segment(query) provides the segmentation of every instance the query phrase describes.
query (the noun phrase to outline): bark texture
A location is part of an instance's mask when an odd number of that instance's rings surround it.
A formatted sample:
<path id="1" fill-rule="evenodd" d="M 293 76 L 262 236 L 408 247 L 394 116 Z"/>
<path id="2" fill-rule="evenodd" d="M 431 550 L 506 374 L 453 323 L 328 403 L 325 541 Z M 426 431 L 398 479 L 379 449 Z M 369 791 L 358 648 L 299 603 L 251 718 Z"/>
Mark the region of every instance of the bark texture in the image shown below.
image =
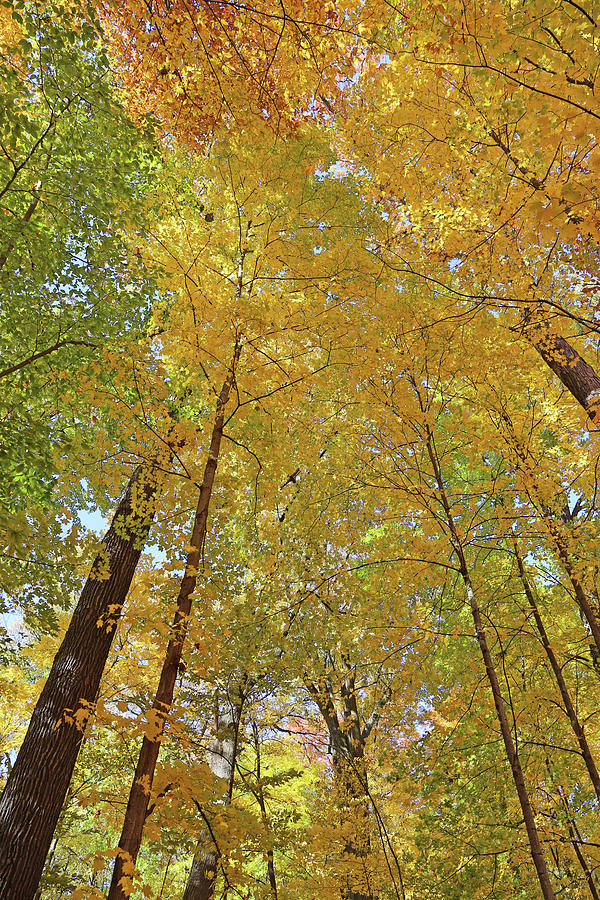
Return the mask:
<path id="1" fill-rule="evenodd" d="M 150 467 L 141 466 L 136 469 L 122 498 L 82 592 L 71 621 L 34 711 L 23 743 L 0 800 L 0 897 L 6 900 L 31 900 L 35 894 L 84 735 L 86 724 L 93 710 L 100 682 L 115 631 L 154 513 L 155 500 L 159 487 L 155 474 Z"/>
<path id="2" fill-rule="evenodd" d="M 194 856 L 182 900 L 210 900 L 214 895 L 215 882 L 218 859 L 218 853 L 207 832 L 201 840 Z"/>
<path id="3" fill-rule="evenodd" d="M 568 342 L 564 337 L 552 333 L 548 321 L 526 324 L 526 332 L 533 345 L 546 363 L 586 412 L 591 420 L 595 422 L 600 408 L 600 378 L 595 371 Z"/>
<path id="4" fill-rule="evenodd" d="M 227 787 L 222 802 L 225 806 L 231 801 L 233 790 L 233 783 L 238 746 L 238 740 L 244 696 L 240 691 L 239 701 L 236 705 L 228 697 L 218 714 L 217 735 L 211 740 L 206 756 L 210 769 L 217 777 L 226 781 Z M 182 900 L 209 900 L 213 897 L 218 863 L 220 856 L 219 850 L 207 828 L 201 834 L 189 874 Z"/>

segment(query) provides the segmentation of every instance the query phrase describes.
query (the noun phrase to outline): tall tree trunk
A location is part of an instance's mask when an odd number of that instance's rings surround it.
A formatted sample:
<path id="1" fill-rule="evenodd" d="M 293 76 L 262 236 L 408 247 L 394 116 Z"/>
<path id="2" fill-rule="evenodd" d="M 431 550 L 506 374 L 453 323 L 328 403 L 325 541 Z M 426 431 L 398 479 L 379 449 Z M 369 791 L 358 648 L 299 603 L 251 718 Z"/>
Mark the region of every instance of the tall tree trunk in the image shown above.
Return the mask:
<path id="1" fill-rule="evenodd" d="M 160 484 L 156 468 L 141 465 L 135 470 L 102 543 L 34 711 L 24 740 L 0 800 L 0 897 L 12 900 L 31 900 L 35 894 L 54 832 L 66 795 L 88 720 L 93 711 L 100 682 L 115 631 L 140 555 L 151 525 Z"/>
<path id="2" fill-rule="evenodd" d="M 552 333 L 549 321 L 543 320 L 525 324 L 526 334 L 542 358 L 567 389 L 587 413 L 590 419 L 595 420 L 600 406 L 600 378 L 595 371 L 563 337 Z"/>
<path id="3" fill-rule="evenodd" d="M 175 685 L 184 646 L 202 548 L 204 543 L 209 508 L 223 433 L 225 412 L 229 399 L 241 350 L 240 342 L 236 340 L 232 361 L 217 400 L 215 419 L 190 541 L 191 550 L 187 553 L 185 572 L 181 582 L 176 604 L 176 611 L 158 685 L 131 788 L 108 896 L 108 900 L 126 900 L 131 893 L 135 866 L 141 842 L 156 765 L 167 719 L 172 704 Z"/>
<path id="4" fill-rule="evenodd" d="M 541 509 L 542 516 L 556 549 L 557 554 L 572 586 L 576 601 L 582 616 L 588 624 L 598 654 L 600 655 L 600 625 L 597 612 L 584 589 L 569 549 L 568 536 L 546 505 L 539 501 L 538 505 Z"/>
<path id="5" fill-rule="evenodd" d="M 367 864 L 371 850 L 370 835 L 370 815 L 366 767 L 363 756 L 348 756 L 341 754 L 333 757 L 335 786 L 338 804 L 341 811 L 341 824 L 344 835 L 344 857 L 351 864 L 352 872 L 347 874 L 341 892 L 343 900 L 377 900 L 370 888 Z"/>
<path id="6" fill-rule="evenodd" d="M 600 777 L 582 726 L 579 720 L 560 666 L 549 640 L 532 590 L 526 575 L 516 539 L 512 537 L 520 576 L 529 605 L 534 617 L 535 623 L 561 695 L 562 700 L 574 734 L 577 740 L 591 781 L 598 799 L 600 802 Z"/>
<path id="7" fill-rule="evenodd" d="M 567 799 L 561 785 L 557 786 L 558 791 L 566 816 L 570 840 L 572 846 L 587 883 L 592 900 L 600 900 L 594 873 L 594 869 L 591 869 L 581 850 L 580 845 L 582 842 L 578 826 L 570 811 Z"/>
<path id="8" fill-rule="evenodd" d="M 481 613 L 472 584 L 461 540 L 455 525 L 436 453 L 430 428 L 426 426 L 427 434 L 426 447 L 433 470 L 450 535 L 451 543 L 458 560 L 460 574 L 463 581 L 473 620 L 477 639 L 493 698 L 501 733 L 524 820 L 532 857 L 543 897 L 547 900 L 556 900 L 550 879 L 537 828 L 518 753 L 514 743 L 498 678 L 482 620 Z"/>

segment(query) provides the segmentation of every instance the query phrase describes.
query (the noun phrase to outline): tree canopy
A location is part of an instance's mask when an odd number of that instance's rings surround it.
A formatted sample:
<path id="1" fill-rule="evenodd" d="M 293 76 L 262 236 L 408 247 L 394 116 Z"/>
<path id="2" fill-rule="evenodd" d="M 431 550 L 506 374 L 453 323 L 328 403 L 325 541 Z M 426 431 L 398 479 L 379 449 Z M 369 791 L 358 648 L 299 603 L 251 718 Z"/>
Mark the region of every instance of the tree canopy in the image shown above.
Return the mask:
<path id="1" fill-rule="evenodd" d="M 0 10 L 0 763 L 0 897 L 10 900 L 180 900 L 460 900 L 600 897 L 600 723 L 594 697 L 600 688 L 599 320 L 600 207 L 599 2 L 319 0 L 151 0 L 126 2 L 2 0 Z"/>

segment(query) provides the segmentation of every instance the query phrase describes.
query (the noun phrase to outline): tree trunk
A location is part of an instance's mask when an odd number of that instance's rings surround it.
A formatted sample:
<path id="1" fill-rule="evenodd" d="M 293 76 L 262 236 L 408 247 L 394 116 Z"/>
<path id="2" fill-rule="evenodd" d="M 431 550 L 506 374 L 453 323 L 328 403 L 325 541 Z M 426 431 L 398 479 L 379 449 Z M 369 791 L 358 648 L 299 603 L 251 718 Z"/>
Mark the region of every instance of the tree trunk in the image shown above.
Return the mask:
<path id="1" fill-rule="evenodd" d="M 576 601 L 583 617 L 588 624 L 597 650 L 600 655 L 600 625 L 597 614 L 584 589 L 570 555 L 566 537 L 548 509 L 542 505 L 542 511 L 547 528 L 554 543 L 560 560 L 572 586 Z"/>
<path id="2" fill-rule="evenodd" d="M 207 842 L 201 840 L 194 856 L 182 900 L 209 900 L 213 897 L 218 859 L 218 853 L 207 832 L 204 836 Z"/>
<path id="3" fill-rule="evenodd" d="M 579 720 L 560 666 L 549 640 L 532 591 L 526 576 L 522 559 L 518 547 L 516 539 L 513 537 L 515 551 L 520 577 L 545 651 L 556 680 L 566 712 L 574 734 L 577 740 L 591 781 L 598 799 L 600 802 L 600 777 L 582 726 Z"/>
<path id="4" fill-rule="evenodd" d="M 239 701 L 235 705 L 228 696 L 225 707 L 217 713 L 217 734 L 210 743 L 206 755 L 208 764 L 212 772 L 219 778 L 226 780 L 227 784 L 225 795 L 220 802 L 226 805 L 232 801 L 235 767 L 239 743 L 239 732 L 245 695 L 242 687 L 239 692 Z M 209 900 L 213 895 L 220 852 L 208 828 L 201 836 L 195 853 L 182 900 Z"/>
<path id="5" fill-rule="evenodd" d="M 480 612 L 466 567 L 462 568 L 461 562 L 461 571 L 473 617 L 477 639 L 481 652 L 492 693 L 505 748 L 524 819 L 532 856 L 543 896 L 547 900 L 555 900 L 555 896 L 550 880 L 526 785 L 518 754 L 513 739 L 498 679 L 482 622 Z"/>
<path id="6" fill-rule="evenodd" d="M 261 764 L 259 732 L 255 720 L 252 724 L 256 758 L 256 777 L 257 787 L 252 792 L 260 808 L 263 827 L 267 836 L 269 834 L 270 828 L 261 780 Z M 267 873 L 270 889 L 273 900 L 278 900 L 278 895 L 277 884 L 274 861 L 274 853 L 272 847 L 269 847 L 266 854 L 267 858 Z"/>
<path id="7" fill-rule="evenodd" d="M 217 401 L 215 419 L 190 541 L 191 550 L 187 553 L 185 572 L 180 585 L 171 637 L 168 644 L 151 713 L 139 756 L 127 806 L 107 900 L 127 900 L 133 885 L 133 875 L 142 837 L 160 745 L 164 737 L 165 724 L 171 707 L 192 605 L 192 595 L 196 585 L 198 568 L 205 537 L 208 514 L 223 432 L 225 411 L 233 384 L 241 347 L 236 340 L 232 361 Z"/>
<path id="8" fill-rule="evenodd" d="M 600 378 L 595 371 L 563 337 L 552 333 L 548 321 L 543 321 L 525 325 L 527 335 L 542 358 L 567 389 L 588 414 L 589 418 L 595 421 L 600 404 Z"/>
<path id="9" fill-rule="evenodd" d="M 25 226 L 30 220 L 37 207 L 40 198 L 39 191 L 41 187 L 41 180 L 35 186 L 32 193 L 34 198 L 22 218 L 20 227 L 16 234 L 9 241 L 5 251 L 0 254 L 0 270 L 2 270 L 7 261 L 8 257 L 13 250 L 16 238 L 20 236 Z"/>
<path id="10" fill-rule="evenodd" d="M 587 884 L 592 900 L 600 900 L 594 875 L 594 869 L 591 869 L 581 850 L 580 845 L 582 842 L 580 833 L 577 824 L 570 811 L 567 798 L 561 786 L 558 784 L 557 789 L 566 817 L 570 841 L 579 864 L 586 880 Z"/>
<path id="11" fill-rule="evenodd" d="M 587 621 L 598 654 L 600 657 L 600 624 L 596 611 L 588 598 L 579 578 L 577 571 L 573 564 L 568 545 L 568 537 L 551 511 L 539 495 L 535 481 L 535 474 L 532 462 L 527 451 L 518 438 L 511 420 L 505 411 L 501 411 L 501 415 L 510 436 L 509 442 L 512 446 L 517 457 L 522 471 L 531 477 L 531 483 L 526 489 L 533 505 L 541 516 L 556 550 L 561 563 L 570 580 L 576 600 L 583 618 Z"/>
<path id="12" fill-rule="evenodd" d="M 31 900 L 35 894 L 84 735 L 86 724 L 92 712 L 115 630 L 152 520 L 159 483 L 154 468 L 140 466 L 134 473 L 103 541 L 32 716 L 28 730 L 0 800 L 0 897 L 10 900 Z"/>
<path id="13" fill-rule="evenodd" d="M 531 853 L 543 897 L 547 900 L 556 900 L 546 864 L 537 828 L 518 753 L 514 743 L 498 678 L 482 620 L 480 610 L 472 584 L 462 544 L 452 515 L 430 429 L 426 425 L 427 431 L 426 447 L 433 470 L 450 535 L 451 543 L 459 563 L 460 574 L 464 584 L 474 623 L 476 636 L 484 663 L 488 681 L 491 689 L 500 729 L 523 816 Z"/>
<path id="14" fill-rule="evenodd" d="M 343 900 L 376 900 L 370 888 L 367 864 L 371 850 L 370 837 L 370 815 L 366 768 L 363 756 L 355 757 L 334 754 L 334 776 L 337 798 L 341 813 L 341 824 L 344 835 L 344 857 L 350 864 L 353 871 L 346 875 L 344 884 L 341 890 Z"/>
<path id="15" fill-rule="evenodd" d="M 350 871 L 344 873 L 340 890 L 343 900 L 377 900 L 369 883 L 368 861 L 371 852 L 370 835 L 371 816 L 366 765 L 364 755 L 366 739 L 377 722 L 381 708 L 389 697 L 377 704 L 369 720 L 361 728 L 354 675 L 348 660 L 344 659 L 349 672 L 341 687 L 341 721 L 335 706 L 333 692 L 327 678 L 320 678 L 317 685 L 305 678 L 305 684 L 319 709 L 328 728 L 333 754 L 334 784 L 344 842 L 344 857 Z"/>

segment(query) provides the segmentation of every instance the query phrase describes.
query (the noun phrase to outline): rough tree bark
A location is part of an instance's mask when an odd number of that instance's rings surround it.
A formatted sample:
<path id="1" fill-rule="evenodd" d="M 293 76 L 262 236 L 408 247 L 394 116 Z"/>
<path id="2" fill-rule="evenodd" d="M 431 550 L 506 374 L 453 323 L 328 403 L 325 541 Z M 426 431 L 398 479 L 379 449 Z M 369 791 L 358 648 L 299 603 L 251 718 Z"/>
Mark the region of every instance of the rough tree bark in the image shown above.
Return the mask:
<path id="1" fill-rule="evenodd" d="M 84 735 L 86 723 L 91 715 L 115 630 L 154 514 L 155 503 L 160 484 L 156 469 L 151 466 L 140 466 L 135 470 L 103 541 L 31 719 L 28 730 L 0 800 L 0 897 L 12 900 L 31 900 L 35 894 Z"/>
<path id="2" fill-rule="evenodd" d="M 207 831 L 203 831 L 199 841 L 198 847 L 194 855 L 192 864 L 189 874 L 182 900 L 210 900 L 214 895 L 214 891 L 219 854 Z"/>
<path id="3" fill-rule="evenodd" d="M 547 320 L 531 322 L 525 322 L 525 333 L 542 358 L 566 388 L 583 408 L 591 420 L 595 422 L 600 405 L 600 378 L 590 364 L 561 336 L 553 333 Z"/>
<path id="4" fill-rule="evenodd" d="M 139 757 L 128 801 L 108 896 L 108 900 L 126 900 L 131 893 L 135 866 L 142 838 L 156 765 L 167 719 L 172 704 L 175 685 L 183 650 L 192 603 L 192 597 L 197 581 L 197 573 L 206 532 L 208 513 L 223 433 L 225 412 L 229 399 L 241 350 L 240 342 L 236 340 L 232 360 L 217 400 L 215 419 L 191 536 L 189 541 L 191 549 L 187 555 L 185 572 L 181 582 L 176 604 L 176 611 L 156 693 Z"/>

